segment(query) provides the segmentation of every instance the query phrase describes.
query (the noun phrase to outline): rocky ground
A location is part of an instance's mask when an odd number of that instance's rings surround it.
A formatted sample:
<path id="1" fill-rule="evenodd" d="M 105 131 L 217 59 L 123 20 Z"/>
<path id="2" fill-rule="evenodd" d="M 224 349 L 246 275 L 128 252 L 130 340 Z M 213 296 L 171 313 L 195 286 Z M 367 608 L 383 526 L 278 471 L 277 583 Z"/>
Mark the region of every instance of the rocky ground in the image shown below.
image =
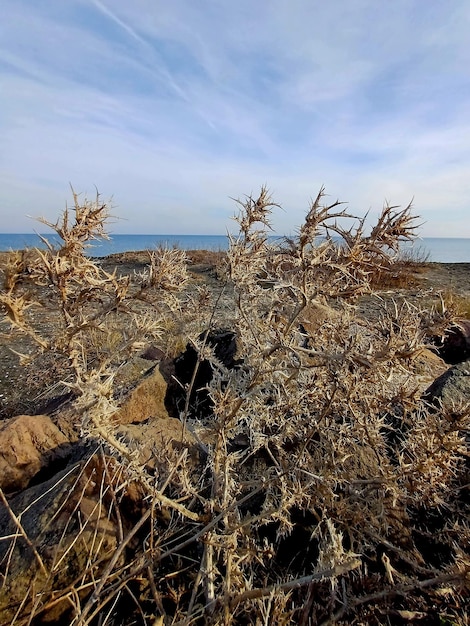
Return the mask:
<path id="1" fill-rule="evenodd" d="M 52 399 L 62 395 L 66 390 L 60 383 L 63 377 L 63 364 L 57 358 L 47 354 L 42 355 L 27 366 L 20 365 L 18 354 L 34 353 L 34 345 L 20 333 L 9 333 L 9 322 L 0 319 L 0 419 L 21 413 L 38 413 L 46 409 Z M 414 269 L 408 281 L 400 281 L 400 287 L 388 286 L 378 290 L 378 296 L 362 298 L 358 305 L 359 314 L 367 318 L 376 314 L 380 310 L 381 300 L 404 299 L 422 308 L 430 308 L 439 304 L 441 295 L 447 299 L 457 300 L 463 317 L 470 318 L 470 264 L 464 263 L 448 264 L 428 263 Z M 188 253 L 191 279 L 187 288 L 188 294 L 204 284 L 218 303 L 218 317 L 230 325 L 230 319 L 234 309 L 230 288 L 224 285 L 217 270 L 221 262 L 221 254 L 216 252 L 194 251 Z M 109 256 L 98 261 L 105 271 L 131 276 L 143 270 L 148 261 L 148 252 L 131 252 Z M 54 315 L 49 310 L 35 312 L 35 325 L 38 330 L 47 334 L 54 324 Z M 9 253 L 0 253 L 0 273 L 5 264 Z"/>
<path id="2" fill-rule="evenodd" d="M 2 321 L 0 327 L 0 484 L 12 508 L 22 519 L 16 523 L 6 505 L 0 508 L 0 539 L 17 538 L 19 529 L 40 551 L 29 554 L 23 545 L 7 554 L 5 541 L 0 542 L 0 560 L 8 571 L 0 587 L 0 625 L 11 624 L 16 614 L 35 612 L 40 621 L 22 621 L 17 623 L 64 623 L 71 605 L 88 594 L 84 573 L 88 572 L 97 582 L 108 559 L 116 559 L 115 566 L 124 566 L 124 536 L 149 513 L 139 488 L 131 483 L 123 486 L 114 459 L 100 451 L 84 454 L 75 429 L 73 410 L 64 397 L 67 388 L 57 382 L 63 378 L 63 362 L 45 353 L 26 367 L 19 365 L 18 354 L 32 351 L 32 344 L 19 334 L 9 334 L 8 322 Z M 196 448 L 196 433 L 186 432 L 168 404 L 171 371 L 177 351 L 168 354 L 158 346 L 148 345 L 122 368 L 120 375 L 123 399 L 116 421 L 120 439 L 136 446 L 141 462 L 150 472 L 156 455 L 180 453 L 179 444 Z M 470 318 L 470 264 L 427 264 L 412 269 L 412 274 L 395 285 L 382 285 L 376 296 L 363 297 L 358 304 L 359 315 L 366 319 L 376 316 L 382 300 L 405 300 L 423 309 L 442 305 L 441 300 L 459 305 L 463 317 Z M 233 294 L 221 279 L 218 269 L 221 259 L 218 253 L 190 252 L 188 295 L 205 286 L 217 302 L 219 318 L 228 329 L 234 311 Z M 447 402 L 468 397 L 468 361 L 451 368 L 431 353 L 423 364 L 423 390 L 436 378 L 429 400 Z M 148 253 L 129 253 L 101 259 L 99 264 L 108 271 L 131 276 L 145 267 Z M 35 326 L 47 334 L 56 321 L 52 312 L 36 312 Z M 34 583 L 49 590 L 51 581 L 40 578 L 43 574 L 53 578 L 54 589 L 62 589 L 62 595 L 55 591 L 41 598 L 33 592 Z M 118 514 L 114 513 L 117 492 L 122 489 Z M 169 520 L 175 509 L 163 507 Z M 6 260 L 6 255 L 0 255 L 0 271 Z M 425 598 L 422 615 L 429 616 Z M 60 544 L 64 554 L 55 549 Z M 136 547 L 129 543 L 129 553 Z M 71 525 L 77 517 L 76 527 Z"/>
<path id="3" fill-rule="evenodd" d="M 64 378 L 64 364 L 56 355 L 40 354 L 29 364 L 21 365 L 19 355 L 32 355 L 37 353 L 35 345 L 28 337 L 18 332 L 10 332 L 10 323 L 0 315 L 0 419 L 23 413 L 36 413 L 50 409 L 51 399 L 61 396 L 67 391 L 61 382 Z M 218 277 L 217 268 L 221 261 L 221 254 L 204 251 L 195 251 L 189 254 L 190 280 L 183 295 L 192 296 L 198 287 L 207 286 L 217 304 L 220 318 L 229 320 L 233 307 L 230 292 Z M 143 270 L 148 263 L 148 251 L 117 254 L 96 261 L 105 270 L 111 273 L 115 271 L 118 275 L 131 277 Z M 37 332 L 47 337 L 57 321 L 56 314 L 49 309 L 34 309 L 32 316 L 33 325 Z M 0 277 L 7 262 L 9 253 L 0 253 Z M 143 346 L 143 351 L 149 346 Z"/>

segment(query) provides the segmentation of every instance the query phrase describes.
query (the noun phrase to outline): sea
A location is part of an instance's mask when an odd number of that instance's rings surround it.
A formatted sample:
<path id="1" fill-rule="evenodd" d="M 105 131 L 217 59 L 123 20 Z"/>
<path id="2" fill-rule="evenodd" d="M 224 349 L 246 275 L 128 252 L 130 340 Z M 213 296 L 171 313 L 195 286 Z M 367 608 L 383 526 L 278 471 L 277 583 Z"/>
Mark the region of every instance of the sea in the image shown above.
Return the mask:
<path id="1" fill-rule="evenodd" d="M 90 243 L 87 254 L 92 257 L 103 257 L 111 254 L 131 251 L 152 250 L 160 246 L 169 247 L 178 247 L 184 250 L 192 250 L 205 249 L 213 251 L 225 251 L 228 247 L 228 235 L 176 235 L 116 234 L 110 236 L 110 240 L 97 240 Z M 410 252 L 420 260 L 442 263 L 470 263 L 470 238 L 421 238 L 416 240 L 411 244 L 405 243 L 402 250 L 406 253 Z M 7 251 L 36 247 L 45 248 L 40 235 L 34 233 L 20 234 L 0 234 L 0 251 Z M 43 234 L 45 238 L 54 245 L 61 243 L 55 234 Z M 274 236 L 273 240 L 281 238 Z"/>

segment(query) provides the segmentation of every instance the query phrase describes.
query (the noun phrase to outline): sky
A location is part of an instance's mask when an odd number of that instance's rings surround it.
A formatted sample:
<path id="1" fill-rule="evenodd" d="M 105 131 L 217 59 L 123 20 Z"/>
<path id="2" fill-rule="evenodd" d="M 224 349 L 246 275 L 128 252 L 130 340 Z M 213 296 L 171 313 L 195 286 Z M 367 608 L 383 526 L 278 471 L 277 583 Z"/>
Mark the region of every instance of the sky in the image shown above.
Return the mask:
<path id="1" fill-rule="evenodd" d="M 294 234 L 320 187 L 325 186 L 327 201 L 344 200 L 350 213 L 375 219 L 386 202 L 405 207 L 412 199 L 421 237 L 470 237 L 470 1 L 459 0 L 197 0 L 0 0 L 0 232 L 32 232 L 39 227 L 31 217 L 43 216 L 54 222 L 71 199 L 70 185 L 84 197 L 93 197 L 98 189 L 103 200 L 112 200 L 114 220 L 109 226 L 110 233 L 179 234 L 222 234 L 233 229 L 234 199 L 257 193 L 264 184 L 283 209 L 273 213 L 273 228 L 280 234 Z"/>

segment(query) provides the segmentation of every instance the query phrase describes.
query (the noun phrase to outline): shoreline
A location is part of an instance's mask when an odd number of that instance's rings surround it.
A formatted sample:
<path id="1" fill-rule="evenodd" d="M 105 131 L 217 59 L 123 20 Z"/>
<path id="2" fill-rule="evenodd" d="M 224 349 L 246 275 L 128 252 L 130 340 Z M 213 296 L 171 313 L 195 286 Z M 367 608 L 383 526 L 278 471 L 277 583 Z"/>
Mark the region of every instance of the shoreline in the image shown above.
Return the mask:
<path id="1" fill-rule="evenodd" d="M 404 262 L 409 266 L 410 272 L 417 277 L 417 283 L 404 288 L 405 292 L 414 289 L 418 286 L 425 290 L 430 288 L 434 291 L 453 292 L 461 296 L 470 297 L 470 262 L 447 262 L 411 260 Z M 111 253 L 107 256 L 89 257 L 100 266 L 115 267 L 126 273 L 132 273 L 134 269 L 139 270 L 148 263 L 149 254 L 154 251 L 145 249 Z M 200 266 L 209 269 L 218 265 L 226 254 L 225 250 L 196 249 L 191 250 L 184 250 L 187 256 L 189 268 Z M 27 252 L 34 253 L 34 249 L 22 249 L 6 251 L 0 251 L 0 271 L 4 268 L 10 256 L 18 253 L 22 254 Z M 399 286 L 396 291 L 403 291 Z"/>
<path id="2" fill-rule="evenodd" d="M 218 235 L 127 234 L 110 234 L 109 239 L 97 239 L 86 242 L 87 248 L 86 255 L 93 258 L 107 258 L 114 255 L 139 252 L 147 250 L 154 250 L 161 246 L 170 248 L 174 246 L 184 251 L 203 250 L 214 252 L 226 252 L 229 243 L 227 233 Z M 403 257 L 412 260 L 435 263 L 470 263 L 470 238 L 426 237 L 419 237 L 411 242 L 402 242 L 400 250 Z M 46 245 L 39 238 L 38 233 L 0 233 L 0 253 L 35 248 L 46 249 Z M 60 246 L 60 238 L 54 233 L 43 233 L 39 235 L 54 244 Z M 271 241 L 282 240 L 290 235 L 272 235 L 267 238 Z"/>

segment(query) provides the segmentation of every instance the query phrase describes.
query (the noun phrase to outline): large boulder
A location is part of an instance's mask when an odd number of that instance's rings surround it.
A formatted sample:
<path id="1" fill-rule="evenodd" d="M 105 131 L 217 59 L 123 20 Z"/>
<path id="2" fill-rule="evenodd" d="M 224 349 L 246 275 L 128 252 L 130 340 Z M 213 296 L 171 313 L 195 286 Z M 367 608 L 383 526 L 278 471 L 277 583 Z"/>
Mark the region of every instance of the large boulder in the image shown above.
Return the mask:
<path id="1" fill-rule="evenodd" d="M 0 486 L 4 492 L 8 493 L 24 489 L 30 482 L 32 478 L 49 465 L 56 463 L 68 455 L 69 449 L 69 441 L 47 415 L 19 415 L 0 423 Z"/>

